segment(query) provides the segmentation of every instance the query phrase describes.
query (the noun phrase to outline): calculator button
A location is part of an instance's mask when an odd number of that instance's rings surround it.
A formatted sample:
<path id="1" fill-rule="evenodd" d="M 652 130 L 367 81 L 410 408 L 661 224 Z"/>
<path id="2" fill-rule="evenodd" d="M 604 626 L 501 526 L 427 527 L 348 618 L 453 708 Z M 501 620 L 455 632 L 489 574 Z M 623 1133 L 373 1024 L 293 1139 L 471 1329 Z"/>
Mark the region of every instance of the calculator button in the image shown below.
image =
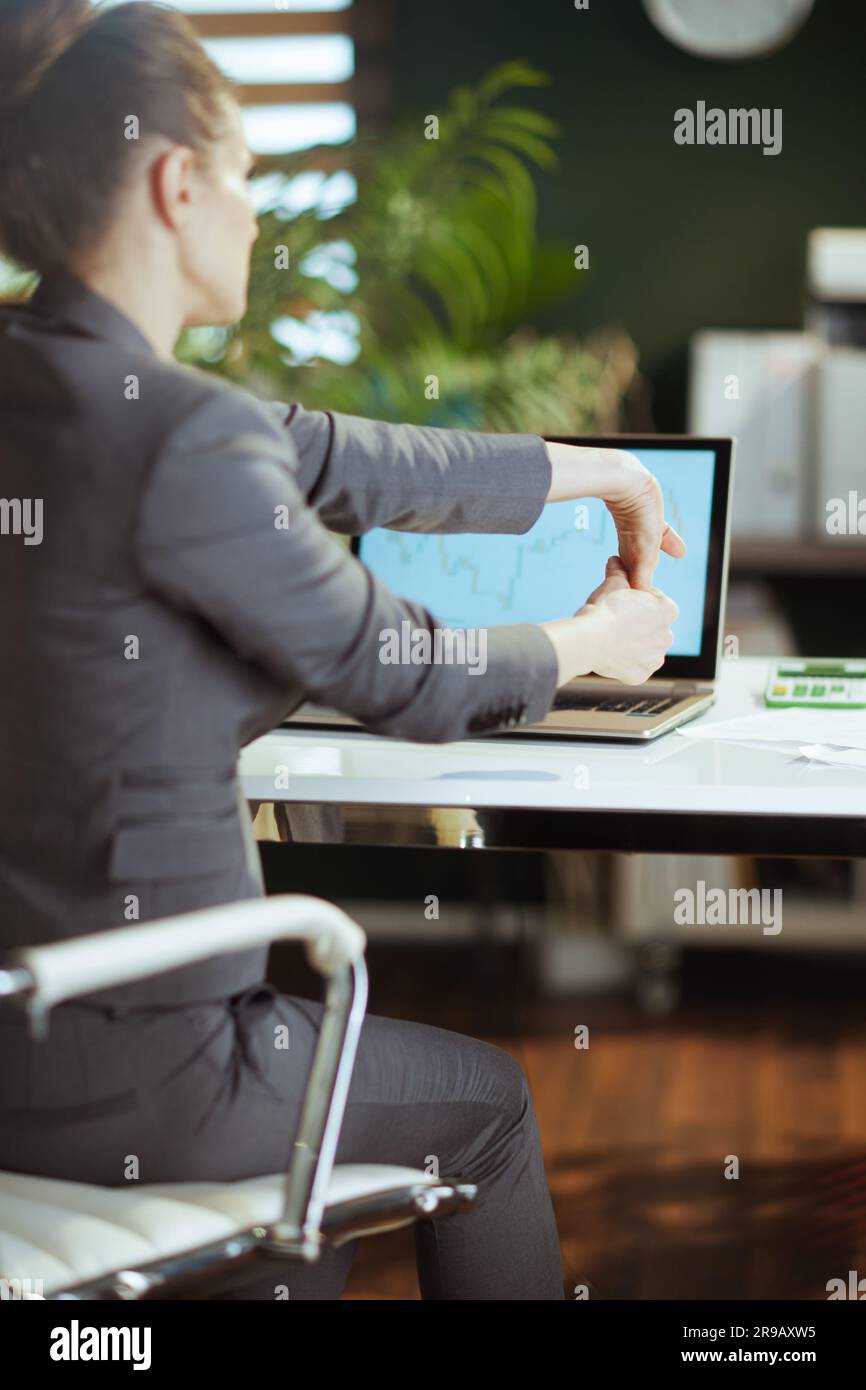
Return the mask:
<path id="1" fill-rule="evenodd" d="M 800 683 L 794 686 L 793 693 L 794 697 L 802 697 L 807 695 L 808 691 L 808 685 Z"/>
<path id="2" fill-rule="evenodd" d="M 812 698 L 822 698 L 826 693 L 826 686 L 823 684 L 813 684 L 811 692 Z"/>
<path id="3" fill-rule="evenodd" d="M 831 687 L 831 693 L 844 693 L 845 689 L 845 684 L 833 684 Z"/>

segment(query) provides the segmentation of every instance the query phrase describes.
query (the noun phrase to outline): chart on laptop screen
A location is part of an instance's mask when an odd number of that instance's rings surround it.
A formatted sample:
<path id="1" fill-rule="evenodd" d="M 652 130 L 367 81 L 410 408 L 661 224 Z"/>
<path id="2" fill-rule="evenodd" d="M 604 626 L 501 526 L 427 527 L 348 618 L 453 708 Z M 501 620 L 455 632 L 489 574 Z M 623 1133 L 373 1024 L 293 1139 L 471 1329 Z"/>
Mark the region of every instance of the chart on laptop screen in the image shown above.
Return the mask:
<path id="1" fill-rule="evenodd" d="M 425 535 L 377 529 L 362 537 L 361 560 L 397 594 L 426 606 L 440 622 L 452 627 L 488 627 L 511 623 L 547 621 L 574 613 L 603 578 L 606 559 L 618 550 L 615 526 L 603 502 L 590 498 L 584 502 L 561 502 L 547 505 L 530 531 L 520 536 L 495 534 Z M 713 450 L 633 450 L 634 454 L 657 476 L 664 497 L 665 517 L 685 539 L 689 553 L 679 561 L 662 555 L 653 582 L 672 597 L 679 607 L 671 655 L 698 655 L 701 647 L 715 461 Z"/>

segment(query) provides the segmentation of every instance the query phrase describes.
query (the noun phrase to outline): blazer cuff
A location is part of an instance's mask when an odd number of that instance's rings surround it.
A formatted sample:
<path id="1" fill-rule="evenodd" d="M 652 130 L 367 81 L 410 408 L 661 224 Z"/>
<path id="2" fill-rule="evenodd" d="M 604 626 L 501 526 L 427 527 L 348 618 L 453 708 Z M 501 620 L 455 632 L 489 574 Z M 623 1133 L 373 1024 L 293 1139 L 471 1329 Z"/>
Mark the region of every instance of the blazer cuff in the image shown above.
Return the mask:
<path id="1" fill-rule="evenodd" d="M 540 722 L 550 711 L 558 688 L 559 661 L 553 644 L 541 626 L 536 624 L 517 625 L 521 632 L 525 630 L 525 650 L 535 672 L 535 689 L 527 702 L 526 723 Z"/>
<path id="2" fill-rule="evenodd" d="M 466 715 L 466 735 L 471 736 L 489 731 L 522 728 L 540 721 L 549 713 L 557 690 L 558 661 L 553 644 L 539 624 L 523 623 L 488 629 L 488 669 L 495 670 L 497 694 L 494 699 L 483 699 L 473 713 Z"/>
<path id="3" fill-rule="evenodd" d="M 504 478 L 520 479 L 520 486 L 498 495 L 497 520 L 495 530 L 503 533 L 522 534 L 530 530 L 542 513 L 552 482 L 552 466 L 547 450 L 546 442 L 541 436 L 532 434 L 501 434 L 494 435 L 497 460 Z"/>
<path id="4" fill-rule="evenodd" d="M 486 670 L 477 676 L 455 666 L 443 665 L 430 668 L 427 680 L 398 707 L 381 713 L 359 708 L 356 702 L 347 699 L 341 707 L 356 715 L 372 732 L 423 742 L 450 742 L 498 731 L 517 731 L 542 719 L 550 710 L 557 687 L 558 663 L 553 644 L 538 624 L 518 624 L 487 629 Z"/>

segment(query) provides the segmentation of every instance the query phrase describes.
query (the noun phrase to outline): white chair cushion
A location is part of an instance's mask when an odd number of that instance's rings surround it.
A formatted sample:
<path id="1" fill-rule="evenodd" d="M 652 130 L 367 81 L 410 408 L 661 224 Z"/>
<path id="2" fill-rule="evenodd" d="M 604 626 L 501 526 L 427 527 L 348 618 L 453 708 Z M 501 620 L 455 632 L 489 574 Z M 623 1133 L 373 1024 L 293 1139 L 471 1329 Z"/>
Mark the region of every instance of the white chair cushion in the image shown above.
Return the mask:
<path id="1" fill-rule="evenodd" d="M 283 1173 L 229 1183 L 132 1184 L 123 1188 L 109 1188 L 0 1171 L 0 1279 L 21 1281 L 23 1286 L 44 1294 L 118 1270 L 174 1255 L 200 1245 L 226 1238 L 251 1226 L 272 1223 L 280 1214 L 286 1181 Z M 401 1166 L 356 1164 L 335 1166 L 328 1189 L 327 1206 L 364 1196 L 370 1196 L 410 1185 L 435 1183 L 435 1179 L 423 1171 Z"/>

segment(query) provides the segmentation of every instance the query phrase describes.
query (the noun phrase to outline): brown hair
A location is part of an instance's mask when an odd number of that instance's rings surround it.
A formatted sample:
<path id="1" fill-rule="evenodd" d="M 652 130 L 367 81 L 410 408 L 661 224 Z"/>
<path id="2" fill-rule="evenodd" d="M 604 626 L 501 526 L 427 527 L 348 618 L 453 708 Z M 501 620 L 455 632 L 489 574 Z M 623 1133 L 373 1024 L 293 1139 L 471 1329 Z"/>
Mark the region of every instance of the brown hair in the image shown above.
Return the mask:
<path id="1" fill-rule="evenodd" d="M 0 0 L 0 250 L 23 266 L 43 273 L 64 265 L 80 250 L 99 241 L 107 228 L 143 140 L 156 133 L 207 155 L 208 146 L 219 136 L 232 86 L 207 56 L 189 22 L 179 12 L 147 0 L 139 0 L 108 9 L 96 8 L 86 0 Z M 137 118 L 140 140 L 130 139 L 129 117 Z"/>

